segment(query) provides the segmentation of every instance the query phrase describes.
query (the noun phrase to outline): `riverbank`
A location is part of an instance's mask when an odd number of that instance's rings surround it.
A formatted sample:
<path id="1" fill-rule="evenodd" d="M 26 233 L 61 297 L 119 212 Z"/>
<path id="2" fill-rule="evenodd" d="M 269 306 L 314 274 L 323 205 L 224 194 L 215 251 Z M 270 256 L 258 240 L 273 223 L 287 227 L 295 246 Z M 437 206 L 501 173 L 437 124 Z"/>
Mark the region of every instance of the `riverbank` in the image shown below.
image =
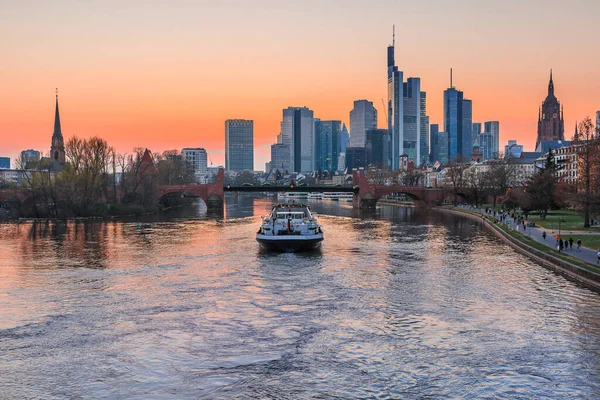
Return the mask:
<path id="1" fill-rule="evenodd" d="M 520 253 L 537 262 L 543 266 L 580 283 L 593 290 L 600 292 L 600 269 L 595 265 L 575 257 L 553 249 L 545 245 L 538 243 L 533 239 L 523 234 L 497 224 L 493 221 L 487 215 L 462 209 L 455 207 L 435 207 L 434 210 L 447 213 L 464 216 L 477 221 L 490 230 L 503 241 L 508 244 Z"/>

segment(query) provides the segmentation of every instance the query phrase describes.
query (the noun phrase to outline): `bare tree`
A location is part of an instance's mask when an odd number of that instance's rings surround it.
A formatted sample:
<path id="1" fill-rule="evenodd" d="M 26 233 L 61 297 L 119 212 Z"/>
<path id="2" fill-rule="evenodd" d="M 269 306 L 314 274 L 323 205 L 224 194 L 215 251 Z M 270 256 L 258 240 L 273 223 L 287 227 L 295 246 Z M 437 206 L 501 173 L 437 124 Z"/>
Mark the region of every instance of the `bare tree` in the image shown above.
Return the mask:
<path id="1" fill-rule="evenodd" d="M 594 207 L 597 207 L 599 199 L 597 188 L 595 184 L 599 167 L 598 162 L 599 161 L 598 152 L 600 148 L 600 139 L 591 119 L 588 117 L 579 123 L 577 136 L 572 138 L 576 149 L 579 173 L 576 187 L 576 191 L 572 197 L 573 202 L 583 210 L 584 218 L 584 227 L 590 227 L 590 215 Z"/>
<path id="2" fill-rule="evenodd" d="M 466 176 L 465 172 L 470 166 L 466 161 L 466 160 L 463 156 L 459 155 L 453 159 L 449 165 L 446 170 L 446 179 L 450 186 L 450 190 L 453 195 L 454 199 L 454 205 L 458 204 L 458 195 L 465 187 Z"/>
<path id="3" fill-rule="evenodd" d="M 488 192 L 489 192 L 493 199 L 493 205 L 496 206 L 497 200 L 498 197 L 506 194 L 507 190 L 513 186 L 515 186 L 516 172 L 515 166 L 510 164 L 504 159 L 489 161 L 489 168 L 485 175 L 485 180 Z"/>

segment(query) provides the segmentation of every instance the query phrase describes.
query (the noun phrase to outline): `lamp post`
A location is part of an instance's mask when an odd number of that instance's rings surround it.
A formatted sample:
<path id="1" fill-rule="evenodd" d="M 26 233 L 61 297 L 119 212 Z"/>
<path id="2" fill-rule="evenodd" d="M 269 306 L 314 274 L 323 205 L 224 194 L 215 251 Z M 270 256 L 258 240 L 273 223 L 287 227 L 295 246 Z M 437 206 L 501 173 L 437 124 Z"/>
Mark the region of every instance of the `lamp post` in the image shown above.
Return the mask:
<path id="1" fill-rule="evenodd" d="M 560 217 L 558 223 L 559 229 L 559 233 L 558 235 L 560 240 L 561 236 L 561 223 L 566 221 L 561 218 Z"/>

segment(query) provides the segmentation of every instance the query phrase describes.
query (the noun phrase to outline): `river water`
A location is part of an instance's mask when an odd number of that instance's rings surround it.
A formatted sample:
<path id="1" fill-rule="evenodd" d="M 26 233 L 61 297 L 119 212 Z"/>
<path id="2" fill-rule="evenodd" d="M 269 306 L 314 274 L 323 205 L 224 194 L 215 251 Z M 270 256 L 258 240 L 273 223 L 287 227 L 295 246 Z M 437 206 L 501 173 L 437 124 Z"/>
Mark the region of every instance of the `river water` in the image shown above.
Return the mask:
<path id="1" fill-rule="evenodd" d="M 253 236 L 271 200 L 241 196 L 229 198 L 224 217 L 207 217 L 201 209 L 192 207 L 147 225 L 130 222 L 0 224 L 0 399 L 124 398 L 131 399 L 198 398 L 217 399 L 392 398 L 416 399 L 431 398 L 600 398 L 600 296 L 545 269 L 514 252 L 474 222 L 459 217 L 386 206 L 369 216 L 354 216 L 349 204 L 324 201 L 313 206 L 327 235 L 321 251 L 307 254 L 272 254 L 260 252 Z"/>

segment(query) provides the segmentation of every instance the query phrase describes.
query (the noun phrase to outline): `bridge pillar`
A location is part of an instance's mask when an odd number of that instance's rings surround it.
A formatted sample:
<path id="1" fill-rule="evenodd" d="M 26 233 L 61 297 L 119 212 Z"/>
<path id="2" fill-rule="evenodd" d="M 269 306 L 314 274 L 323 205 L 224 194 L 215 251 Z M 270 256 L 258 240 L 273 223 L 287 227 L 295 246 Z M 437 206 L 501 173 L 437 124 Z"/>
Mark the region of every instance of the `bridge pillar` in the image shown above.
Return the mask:
<path id="1" fill-rule="evenodd" d="M 358 185 L 359 189 L 358 193 L 355 193 L 353 197 L 353 209 L 375 209 L 378 199 L 376 195 L 374 186 L 369 183 L 366 177 L 365 169 L 361 169 L 357 170 L 353 170 L 353 185 Z"/>
<path id="2" fill-rule="evenodd" d="M 218 171 L 215 182 L 214 184 L 207 184 L 207 197 L 205 200 L 207 207 L 210 211 L 218 211 L 224 209 L 224 169 L 220 168 Z"/>

